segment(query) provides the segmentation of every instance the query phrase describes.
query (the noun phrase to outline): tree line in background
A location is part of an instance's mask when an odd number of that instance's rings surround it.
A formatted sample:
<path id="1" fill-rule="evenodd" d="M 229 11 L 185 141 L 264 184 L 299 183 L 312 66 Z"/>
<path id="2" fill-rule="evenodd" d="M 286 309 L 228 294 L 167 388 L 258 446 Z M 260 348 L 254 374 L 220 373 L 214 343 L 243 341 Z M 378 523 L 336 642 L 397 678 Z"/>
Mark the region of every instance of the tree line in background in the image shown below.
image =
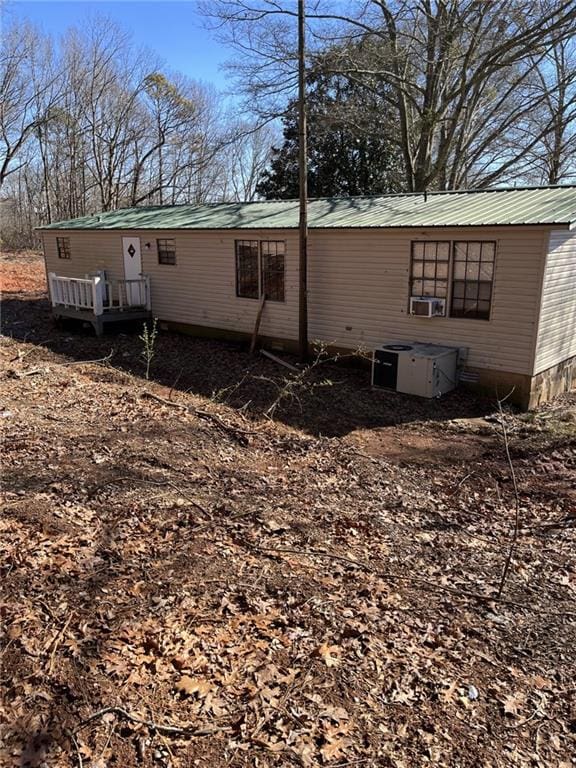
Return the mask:
<path id="1" fill-rule="evenodd" d="M 323 193 L 355 191 L 360 178 L 366 193 L 400 189 L 412 192 L 505 184 L 557 184 L 576 180 L 576 0 L 365 0 L 307 0 L 310 100 L 311 186 Z M 202 6 L 223 40 L 244 53 L 230 68 L 241 82 L 253 111 L 264 119 L 283 112 L 295 86 L 295 3 L 288 0 L 206 0 Z M 296 138 L 294 103 L 285 118 L 284 144 L 274 150 L 272 162 L 259 188 L 265 196 L 294 192 Z M 375 172 L 365 174 L 366 162 Z"/>
<path id="2" fill-rule="evenodd" d="M 30 247 L 34 242 L 35 225 L 130 206 L 252 199 L 259 178 L 268 160 L 274 129 L 234 117 L 214 89 L 181 74 L 164 71 L 152 52 L 135 48 L 128 35 L 107 19 L 98 19 L 82 30 L 70 29 L 58 44 L 27 23 L 12 23 L 3 33 L 0 78 L 1 104 L 0 121 L 0 195 L 2 207 L 2 241 L 6 247 Z"/>
<path id="3" fill-rule="evenodd" d="M 296 6 L 292 0 L 206 0 L 203 12 L 224 40 L 240 54 L 229 67 L 244 98 L 239 118 L 214 89 L 178 73 L 166 72 L 150 51 L 138 50 L 127 35 L 106 18 L 93 22 L 82 31 L 69 30 L 58 45 L 30 25 L 16 22 L 5 26 L 1 56 L 0 167 L 3 240 L 6 245 L 29 246 L 34 225 L 125 206 L 296 197 L 298 189 L 298 138 L 296 89 Z M 549 184 L 576 182 L 576 0 L 495 0 L 491 3 L 480 0 L 307 0 L 308 39 L 309 189 L 311 197 L 481 187 L 502 183 Z M 277 143 L 278 123 L 282 128 L 282 141 Z"/>

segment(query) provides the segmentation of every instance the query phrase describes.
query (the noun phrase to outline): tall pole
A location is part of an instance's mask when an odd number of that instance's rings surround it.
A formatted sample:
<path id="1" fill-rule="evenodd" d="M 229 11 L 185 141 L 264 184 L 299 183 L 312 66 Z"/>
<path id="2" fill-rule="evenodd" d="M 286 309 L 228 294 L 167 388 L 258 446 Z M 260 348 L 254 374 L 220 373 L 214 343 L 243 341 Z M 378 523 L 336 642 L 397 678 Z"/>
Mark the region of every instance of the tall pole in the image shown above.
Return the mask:
<path id="1" fill-rule="evenodd" d="M 298 89 L 299 143 L 299 353 L 301 362 L 306 362 L 308 355 L 307 277 L 307 246 L 308 234 L 307 211 L 307 136 L 306 113 L 305 46 L 305 0 L 298 0 Z"/>

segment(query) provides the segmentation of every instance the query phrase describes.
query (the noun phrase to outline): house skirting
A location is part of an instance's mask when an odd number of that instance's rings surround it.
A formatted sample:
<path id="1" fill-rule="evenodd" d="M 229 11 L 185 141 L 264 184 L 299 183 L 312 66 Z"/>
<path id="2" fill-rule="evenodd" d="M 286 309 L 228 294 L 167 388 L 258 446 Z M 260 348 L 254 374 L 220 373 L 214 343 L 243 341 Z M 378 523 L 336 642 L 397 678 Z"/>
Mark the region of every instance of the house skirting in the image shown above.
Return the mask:
<path id="1" fill-rule="evenodd" d="M 169 321 L 159 320 L 159 328 L 162 330 L 168 330 L 200 338 L 206 338 L 219 340 L 237 342 L 250 342 L 252 334 L 244 332 L 208 326 L 203 326 Z M 259 335 L 258 340 L 259 344 L 275 350 L 288 352 L 296 354 L 298 351 L 297 341 L 281 338 Z"/>
<path id="2" fill-rule="evenodd" d="M 506 398 L 506 402 L 513 404 L 524 410 L 531 410 L 561 394 L 576 388 L 576 356 L 534 376 L 492 369 L 477 368 L 466 366 L 464 375 L 460 382 L 462 386 L 481 393 L 494 400 Z M 160 328 L 199 337 L 241 342 L 248 342 L 252 338 L 250 333 L 219 328 L 164 321 L 160 321 Z M 267 348 L 296 354 L 298 350 L 297 342 L 293 340 L 259 335 L 259 343 Z M 329 346 L 326 350 L 328 354 L 341 355 L 345 361 L 350 362 L 351 349 Z M 360 354 L 353 359 L 359 364 L 367 367 L 371 364 L 366 355 Z"/>
<path id="3" fill-rule="evenodd" d="M 531 410 L 561 394 L 576 388 L 576 357 L 572 357 L 534 376 L 490 369 L 466 368 L 466 373 L 474 375 L 475 381 L 463 381 L 464 386 L 480 392 L 489 397 L 502 399 L 511 393 L 506 399 L 506 403 L 511 403 L 526 411 Z"/>
<path id="4" fill-rule="evenodd" d="M 569 392 L 576 389 L 576 355 L 538 374 L 532 378 L 532 385 L 530 402 L 528 408 L 532 409 L 543 403 L 551 400 L 558 395 Z"/>

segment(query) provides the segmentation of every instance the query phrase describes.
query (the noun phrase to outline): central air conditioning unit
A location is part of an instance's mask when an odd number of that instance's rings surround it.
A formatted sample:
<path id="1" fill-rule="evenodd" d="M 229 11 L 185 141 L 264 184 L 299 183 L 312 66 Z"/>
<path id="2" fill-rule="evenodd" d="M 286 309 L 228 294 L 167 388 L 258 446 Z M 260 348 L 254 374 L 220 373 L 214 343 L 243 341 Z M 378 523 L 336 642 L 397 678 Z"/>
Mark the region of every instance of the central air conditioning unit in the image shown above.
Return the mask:
<path id="1" fill-rule="evenodd" d="M 446 312 L 446 300 L 442 298 L 428 297 L 410 297 L 410 314 L 414 316 L 423 317 L 430 317 L 445 316 Z"/>
<path id="2" fill-rule="evenodd" d="M 391 342 L 374 349 L 372 369 L 372 386 L 428 398 L 439 397 L 457 387 L 458 363 L 459 349 L 455 348 L 415 342 Z"/>

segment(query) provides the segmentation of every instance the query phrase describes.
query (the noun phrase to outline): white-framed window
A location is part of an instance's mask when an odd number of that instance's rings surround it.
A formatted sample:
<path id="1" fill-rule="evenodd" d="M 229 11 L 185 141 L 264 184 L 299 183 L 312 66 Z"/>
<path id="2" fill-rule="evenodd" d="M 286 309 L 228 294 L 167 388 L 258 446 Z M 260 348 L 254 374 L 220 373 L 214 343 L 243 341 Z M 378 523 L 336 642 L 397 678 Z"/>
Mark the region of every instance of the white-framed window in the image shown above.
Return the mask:
<path id="1" fill-rule="evenodd" d="M 455 317 L 482 319 L 490 319 L 493 287 L 496 245 L 495 241 L 454 241 L 453 246 L 453 265 L 450 316 Z"/>
<path id="2" fill-rule="evenodd" d="M 443 299 L 448 307 L 450 317 L 489 320 L 492 305 L 496 252 L 496 242 L 488 240 L 465 240 L 445 241 L 420 240 L 411 242 L 410 279 L 410 298 L 432 298 Z"/>

